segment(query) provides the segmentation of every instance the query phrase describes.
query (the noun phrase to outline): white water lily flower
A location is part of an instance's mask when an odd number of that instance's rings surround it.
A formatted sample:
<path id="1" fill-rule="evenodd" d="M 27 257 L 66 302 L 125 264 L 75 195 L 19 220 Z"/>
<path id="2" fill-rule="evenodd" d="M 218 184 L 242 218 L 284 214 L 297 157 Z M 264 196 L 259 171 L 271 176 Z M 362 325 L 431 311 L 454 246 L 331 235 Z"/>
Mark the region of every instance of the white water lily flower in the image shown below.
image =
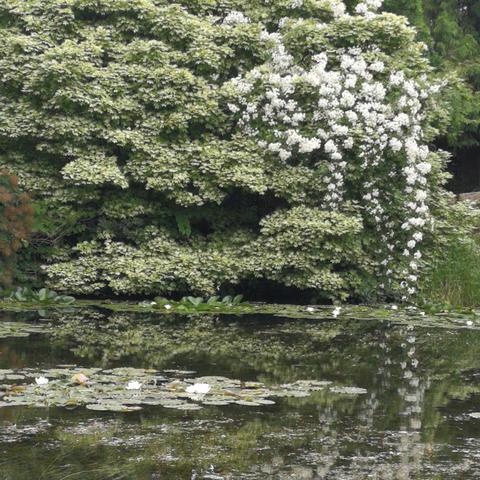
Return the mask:
<path id="1" fill-rule="evenodd" d="M 48 378 L 41 376 L 39 377 L 35 377 L 35 380 L 36 384 L 41 386 L 44 385 L 48 384 L 49 382 Z"/>
<path id="2" fill-rule="evenodd" d="M 128 390 L 138 390 L 140 389 L 142 385 L 140 382 L 136 381 L 129 381 L 125 388 Z"/>
<path id="3" fill-rule="evenodd" d="M 169 304 L 165 304 L 164 307 L 165 309 L 169 310 L 173 307 Z"/>
<path id="4" fill-rule="evenodd" d="M 335 307 L 333 311 L 332 310 L 332 315 L 334 318 L 338 317 L 338 316 L 341 312 L 341 307 Z"/>
<path id="5" fill-rule="evenodd" d="M 188 393 L 195 394 L 205 394 L 209 392 L 211 388 L 209 384 L 203 383 L 196 383 L 192 385 L 191 385 L 186 388 L 186 392 Z"/>
<path id="6" fill-rule="evenodd" d="M 307 307 L 307 309 L 305 309 L 309 312 L 314 312 L 314 308 L 312 307 Z"/>

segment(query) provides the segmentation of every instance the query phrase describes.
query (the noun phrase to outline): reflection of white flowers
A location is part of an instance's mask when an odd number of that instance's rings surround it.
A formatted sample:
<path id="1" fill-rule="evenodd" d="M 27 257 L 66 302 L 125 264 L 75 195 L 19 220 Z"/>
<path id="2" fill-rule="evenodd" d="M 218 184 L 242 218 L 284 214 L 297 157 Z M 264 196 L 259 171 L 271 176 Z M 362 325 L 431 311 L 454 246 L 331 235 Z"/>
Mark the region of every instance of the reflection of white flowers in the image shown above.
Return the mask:
<path id="1" fill-rule="evenodd" d="M 186 392 L 188 393 L 195 394 L 205 394 L 209 392 L 211 388 L 209 384 L 203 383 L 196 383 L 192 385 L 191 385 L 186 388 Z"/>
<path id="2" fill-rule="evenodd" d="M 41 377 L 36 377 L 35 380 L 36 384 L 41 386 L 44 385 L 48 384 L 49 382 L 48 378 L 47 378 L 43 376 L 39 376 Z"/>
<path id="3" fill-rule="evenodd" d="M 142 385 L 140 382 L 136 381 L 129 381 L 125 388 L 128 390 L 138 390 L 140 389 Z"/>

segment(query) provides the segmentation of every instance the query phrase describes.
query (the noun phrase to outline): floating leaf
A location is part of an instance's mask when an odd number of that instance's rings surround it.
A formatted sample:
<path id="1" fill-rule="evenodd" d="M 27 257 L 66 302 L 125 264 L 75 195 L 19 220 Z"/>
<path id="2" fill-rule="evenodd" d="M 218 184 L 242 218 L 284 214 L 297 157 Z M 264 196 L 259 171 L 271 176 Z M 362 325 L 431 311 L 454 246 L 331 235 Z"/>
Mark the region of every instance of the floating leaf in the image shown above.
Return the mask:
<path id="1" fill-rule="evenodd" d="M 369 392 L 365 389 L 356 387 L 334 387 L 329 390 L 334 393 L 352 395 L 365 394 Z"/>

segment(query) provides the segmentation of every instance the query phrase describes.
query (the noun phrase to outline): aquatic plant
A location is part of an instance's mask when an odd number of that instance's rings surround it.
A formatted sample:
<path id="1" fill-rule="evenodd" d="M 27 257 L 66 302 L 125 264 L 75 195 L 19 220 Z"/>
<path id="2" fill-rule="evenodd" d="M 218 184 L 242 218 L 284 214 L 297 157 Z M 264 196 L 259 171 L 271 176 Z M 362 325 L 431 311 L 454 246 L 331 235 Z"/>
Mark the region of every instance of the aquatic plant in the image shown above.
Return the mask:
<path id="1" fill-rule="evenodd" d="M 17 322 L 0 321 L 0 339 L 5 338 L 10 338 L 14 337 L 18 338 L 25 337 L 29 337 L 31 334 L 46 333 L 50 331 L 50 324 L 46 323 L 36 324 L 21 322 L 15 321 Z"/>
<path id="2" fill-rule="evenodd" d="M 156 297 L 153 303 L 148 304 L 148 301 L 145 305 L 152 305 L 159 308 L 165 308 L 169 310 L 172 308 L 179 311 L 187 311 L 192 310 L 202 312 L 214 311 L 219 309 L 226 310 L 238 307 L 242 307 L 241 310 L 248 310 L 251 306 L 251 305 L 243 301 L 243 295 L 237 295 L 235 296 L 227 295 L 224 297 L 214 296 L 207 299 L 200 297 L 184 297 L 177 302 L 161 297 Z"/>
<path id="3" fill-rule="evenodd" d="M 84 406 L 89 410 L 119 412 L 129 412 L 139 410 L 144 406 L 159 406 L 181 410 L 197 410 L 205 406 L 223 406 L 231 404 L 256 407 L 275 404 L 269 397 L 284 397 L 305 398 L 317 391 L 330 388 L 332 393 L 351 395 L 365 394 L 367 390 L 351 387 L 336 387 L 329 381 L 302 380 L 289 384 L 268 387 L 261 382 L 235 380 L 219 376 L 210 376 L 195 378 L 179 378 L 164 376 L 163 372 L 125 367 L 105 370 L 98 368 L 74 368 L 61 367 L 37 372 L 33 369 L 13 370 L 0 370 L 0 381 L 15 380 L 15 383 L 0 384 L 0 407 L 28 405 L 41 407 L 58 406 L 72 407 Z M 88 374 L 89 381 L 80 383 L 75 381 L 76 376 Z M 33 383 L 28 381 L 34 377 Z M 27 383 L 20 383 L 22 379 Z M 134 378 L 140 380 L 128 380 Z"/>
<path id="4" fill-rule="evenodd" d="M 73 296 L 60 295 L 56 292 L 47 288 L 43 288 L 37 291 L 31 289 L 27 287 L 18 287 L 10 293 L 6 299 L 13 302 L 30 303 L 34 304 L 51 305 L 59 304 L 64 305 L 72 304 L 75 300 Z"/>
<path id="5" fill-rule="evenodd" d="M 252 310 L 253 306 L 249 303 L 243 302 L 243 295 L 232 296 L 228 295 L 223 297 L 217 296 L 213 296 L 207 299 L 200 297 L 196 297 L 188 296 L 184 297 L 178 301 L 171 300 L 164 297 L 157 297 L 152 301 L 143 301 L 138 304 L 145 308 L 163 309 L 187 313 L 193 311 L 201 312 L 224 311 L 234 311 L 240 313 L 245 313 Z"/>

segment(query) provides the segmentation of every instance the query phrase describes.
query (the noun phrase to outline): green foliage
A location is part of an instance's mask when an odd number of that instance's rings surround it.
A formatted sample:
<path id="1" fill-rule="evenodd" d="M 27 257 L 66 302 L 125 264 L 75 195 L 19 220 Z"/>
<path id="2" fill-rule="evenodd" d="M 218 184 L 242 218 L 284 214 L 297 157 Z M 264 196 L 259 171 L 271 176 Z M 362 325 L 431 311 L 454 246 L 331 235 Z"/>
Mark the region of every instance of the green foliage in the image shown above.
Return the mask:
<path id="1" fill-rule="evenodd" d="M 76 300 L 73 296 L 59 295 L 55 291 L 45 288 L 43 288 L 37 291 L 31 289 L 27 287 L 18 287 L 6 297 L 8 301 L 23 303 L 29 303 L 47 305 L 67 305 L 72 303 Z"/>
<path id="2" fill-rule="evenodd" d="M 428 301 L 445 305 L 450 305 L 456 307 L 478 307 L 480 304 L 480 271 L 476 266 L 480 264 L 480 241 L 476 238 L 471 240 L 467 240 L 450 246 L 444 258 L 440 258 L 432 265 L 430 274 L 427 278 L 425 288 L 423 294 Z"/>
<path id="3" fill-rule="evenodd" d="M 319 207 L 327 186 L 320 180 L 325 168 L 321 161 L 285 163 L 266 153 L 255 140 L 238 132 L 237 120 L 227 107 L 233 96 L 227 81 L 267 61 L 266 49 L 259 32 L 274 29 L 285 15 L 297 21 L 285 36 L 289 48 L 298 61 L 307 62 L 316 53 L 354 46 L 377 51 L 384 62 L 413 75 L 432 75 L 420 46 L 402 18 L 387 13 L 372 20 L 350 16 L 336 22 L 330 1 L 312 0 L 293 12 L 290 1 L 188 0 L 172 3 L 165 0 L 114 1 L 110 0 L 0 0 L 0 78 L 0 165 L 9 165 L 35 197 L 40 214 L 34 256 L 41 258 L 49 287 L 78 294 L 179 294 L 212 295 L 229 286 L 262 278 L 304 290 L 312 289 L 329 298 L 353 298 L 375 279 L 376 248 L 373 228 L 358 205 L 362 195 L 357 186 L 365 179 L 356 156 L 349 159 L 348 204 L 337 213 Z M 436 135 L 446 114 L 440 107 L 440 112 L 427 111 L 427 138 Z M 251 22 L 225 26 L 222 21 L 230 10 L 242 10 Z M 401 188 L 392 188 L 392 211 L 403 202 Z M 328 31 L 317 28 L 319 21 L 329 25 Z M 429 161 L 440 171 L 435 154 Z"/>
<path id="4" fill-rule="evenodd" d="M 476 307 L 480 306 L 480 271 L 476 266 L 480 264 L 480 239 L 478 235 L 480 230 L 480 211 L 476 205 L 469 202 L 463 202 L 455 203 L 451 194 L 439 200 L 439 211 L 437 215 L 437 229 L 439 234 L 435 238 L 435 242 L 426 263 L 428 267 L 421 286 L 421 298 L 426 305 L 436 305 L 440 308 Z"/>

